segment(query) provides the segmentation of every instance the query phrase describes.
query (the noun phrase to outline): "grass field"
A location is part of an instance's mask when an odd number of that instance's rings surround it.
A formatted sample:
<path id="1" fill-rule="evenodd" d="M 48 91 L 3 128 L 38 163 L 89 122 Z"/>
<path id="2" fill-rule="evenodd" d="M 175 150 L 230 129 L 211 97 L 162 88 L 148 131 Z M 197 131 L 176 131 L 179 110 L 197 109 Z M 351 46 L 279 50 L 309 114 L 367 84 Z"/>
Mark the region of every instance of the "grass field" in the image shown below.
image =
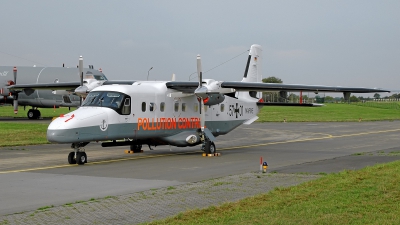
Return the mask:
<path id="1" fill-rule="evenodd" d="M 0 122 L 0 147 L 9 146 L 33 145 L 40 144 L 48 144 L 49 142 L 47 141 L 46 134 L 48 124 L 36 123 L 35 124 L 18 122 L 19 123 L 9 122 Z M 0 117 L 25 118 L 27 117 L 27 113 L 30 107 L 26 107 L 26 112 L 23 107 L 19 107 L 19 113 L 14 115 L 12 106 L 0 106 Z M 69 112 L 68 108 L 55 108 L 57 109 L 49 108 L 40 108 L 42 118 L 43 117 L 57 117 L 61 114 L 65 114 Z M 71 111 L 75 109 L 76 108 L 71 108 Z"/>
<path id="2" fill-rule="evenodd" d="M 330 103 L 324 106 L 318 107 L 281 107 L 277 106 L 263 107 L 259 115 L 258 122 L 282 122 L 285 118 L 287 122 L 334 122 L 359 121 L 360 117 L 364 121 L 394 120 L 400 120 L 400 112 L 397 108 L 388 106 L 384 103 L 380 103 L 369 106 L 365 105 Z"/>
<path id="3" fill-rule="evenodd" d="M 386 164 L 382 164 L 356 171 L 345 171 L 335 174 L 327 175 L 320 179 L 304 183 L 297 186 L 286 188 L 277 188 L 269 193 L 251 197 L 235 203 L 227 203 L 217 207 L 211 207 L 200 210 L 192 210 L 168 219 L 154 222 L 149 224 L 400 224 L 400 160 Z"/>
<path id="4" fill-rule="evenodd" d="M 9 146 L 33 145 L 38 144 L 45 144 L 49 143 L 46 138 L 46 131 L 49 124 L 35 123 L 30 123 L 0 122 L 0 147 Z"/>

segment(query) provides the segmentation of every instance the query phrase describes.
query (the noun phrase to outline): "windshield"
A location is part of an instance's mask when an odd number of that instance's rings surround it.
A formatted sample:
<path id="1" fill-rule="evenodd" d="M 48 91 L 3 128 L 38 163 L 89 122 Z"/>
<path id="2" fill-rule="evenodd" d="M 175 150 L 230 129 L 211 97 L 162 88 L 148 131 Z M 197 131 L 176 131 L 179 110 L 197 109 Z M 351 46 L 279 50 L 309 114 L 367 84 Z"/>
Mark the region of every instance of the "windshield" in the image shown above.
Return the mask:
<path id="1" fill-rule="evenodd" d="M 103 75 L 100 75 L 86 74 L 85 77 L 85 79 L 95 79 L 99 81 L 104 81 L 108 79 Z"/>
<path id="2" fill-rule="evenodd" d="M 117 92 L 105 91 L 97 91 L 99 92 L 94 91 L 89 93 L 86 98 L 82 104 L 82 106 L 106 107 L 111 108 L 115 110 L 119 110 L 125 98 L 129 98 L 129 96 L 125 94 Z"/>

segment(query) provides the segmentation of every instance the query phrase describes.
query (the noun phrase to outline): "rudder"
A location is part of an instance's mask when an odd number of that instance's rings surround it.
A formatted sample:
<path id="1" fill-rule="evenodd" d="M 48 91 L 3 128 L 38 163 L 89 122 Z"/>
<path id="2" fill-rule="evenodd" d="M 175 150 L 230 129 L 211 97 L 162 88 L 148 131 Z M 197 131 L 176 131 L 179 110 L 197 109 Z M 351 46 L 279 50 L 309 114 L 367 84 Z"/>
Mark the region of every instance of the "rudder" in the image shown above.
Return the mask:
<path id="1" fill-rule="evenodd" d="M 255 44 L 251 46 L 248 59 L 247 62 L 246 67 L 242 81 L 243 82 L 262 82 L 262 63 L 261 65 L 262 59 L 262 46 L 258 45 Z"/>

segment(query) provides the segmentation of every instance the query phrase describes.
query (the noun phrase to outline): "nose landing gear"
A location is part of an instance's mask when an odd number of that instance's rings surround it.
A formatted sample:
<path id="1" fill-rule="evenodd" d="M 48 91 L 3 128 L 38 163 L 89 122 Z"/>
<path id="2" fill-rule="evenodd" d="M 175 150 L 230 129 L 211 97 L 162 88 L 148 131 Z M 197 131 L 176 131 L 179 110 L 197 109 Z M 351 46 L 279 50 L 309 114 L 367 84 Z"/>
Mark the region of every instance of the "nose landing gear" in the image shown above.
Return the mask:
<path id="1" fill-rule="evenodd" d="M 84 165 L 86 162 L 87 164 L 87 155 L 84 151 L 83 147 L 90 143 L 88 142 L 84 142 L 82 143 L 72 143 L 71 148 L 75 149 L 74 150 L 74 151 L 69 153 L 68 158 L 68 162 L 69 164 L 73 164 Z"/>
<path id="2" fill-rule="evenodd" d="M 206 138 L 206 139 L 202 145 L 201 151 L 202 150 L 207 154 L 215 154 L 216 152 L 216 148 L 214 142 L 211 141 Z"/>

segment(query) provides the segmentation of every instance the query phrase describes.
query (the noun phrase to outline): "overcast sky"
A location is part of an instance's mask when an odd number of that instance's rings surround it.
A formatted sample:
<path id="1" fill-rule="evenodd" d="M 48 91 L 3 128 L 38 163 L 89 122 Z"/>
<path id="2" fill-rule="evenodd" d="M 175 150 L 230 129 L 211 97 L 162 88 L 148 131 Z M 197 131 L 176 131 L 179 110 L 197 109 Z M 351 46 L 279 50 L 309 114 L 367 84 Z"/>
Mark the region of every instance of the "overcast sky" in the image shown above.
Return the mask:
<path id="1" fill-rule="evenodd" d="M 248 54 L 247 50 L 253 44 L 260 44 L 263 48 L 263 77 L 275 76 L 281 78 L 285 83 L 375 87 L 400 90 L 400 1 L 347 1 L 259 1 L 255 0 L 249 1 L 238 0 L 232 1 L 203 0 L 199 1 L 178 0 L 162 1 L 98 1 L 8 0 L 0 1 L 1 34 L 0 65 L 19 66 L 35 65 L 40 66 L 77 66 L 80 54 L 84 57 L 85 66 L 93 64 L 95 68 L 101 67 L 108 78 L 115 80 L 145 80 L 149 69 L 153 67 L 150 73 L 150 80 L 169 80 L 174 72 L 177 80 L 188 80 L 190 74 L 196 71 L 196 55 L 201 53 L 204 72 L 231 59 L 232 60 L 204 74 L 205 78 L 230 81 L 241 80 Z"/>

